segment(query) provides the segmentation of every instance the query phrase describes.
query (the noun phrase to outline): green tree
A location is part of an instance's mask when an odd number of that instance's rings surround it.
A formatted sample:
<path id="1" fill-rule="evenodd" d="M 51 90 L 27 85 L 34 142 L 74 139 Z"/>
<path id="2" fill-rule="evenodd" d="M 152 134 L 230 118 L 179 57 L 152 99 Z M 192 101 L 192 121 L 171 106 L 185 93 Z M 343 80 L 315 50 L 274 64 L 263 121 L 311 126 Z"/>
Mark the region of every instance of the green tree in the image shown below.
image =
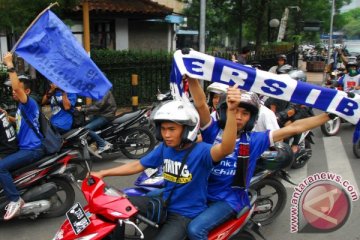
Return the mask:
<path id="1" fill-rule="evenodd" d="M 347 12 L 337 15 L 335 21 L 334 25 L 335 25 L 337 29 L 342 29 L 347 36 L 347 37 L 352 38 L 359 38 L 360 36 L 360 8 L 356 8 Z"/>
<path id="2" fill-rule="evenodd" d="M 25 0 L 0 0 L 0 30 L 4 31 L 8 34 L 12 34 L 19 37 L 22 33 L 30 24 L 40 12 L 54 2 L 53 0 L 33 0 L 29 1 Z M 59 6 L 52 7 L 52 9 L 57 15 L 62 16 L 63 12 L 73 7 L 81 1 L 79 0 L 57 0 Z"/>
<path id="3" fill-rule="evenodd" d="M 236 41 L 239 41 L 240 22 L 242 22 L 243 30 L 241 35 L 247 39 L 252 41 L 256 41 L 257 46 L 259 46 L 268 39 L 268 21 L 273 18 L 281 19 L 286 7 L 293 6 L 299 6 L 301 10 L 298 12 L 294 9 L 290 9 L 289 17 L 286 32 L 285 41 L 294 41 L 293 35 L 297 35 L 296 39 L 300 39 L 298 35 L 312 39 L 318 39 L 318 34 L 301 32 L 302 21 L 317 20 L 323 22 L 323 31 L 328 33 L 329 27 L 331 6 L 332 2 L 328 0 L 319 0 L 315 1 L 311 0 L 259 0 L 255 1 L 249 0 L 207 0 L 206 15 L 207 47 L 211 47 L 217 44 L 223 40 L 224 36 L 228 36 Z M 183 13 L 188 16 L 189 21 L 188 24 L 191 29 L 199 29 L 199 0 L 193 0 L 189 7 Z M 336 11 L 338 12 L 342 6 L 351 2 L 351 0 L 336 0 Z"/>

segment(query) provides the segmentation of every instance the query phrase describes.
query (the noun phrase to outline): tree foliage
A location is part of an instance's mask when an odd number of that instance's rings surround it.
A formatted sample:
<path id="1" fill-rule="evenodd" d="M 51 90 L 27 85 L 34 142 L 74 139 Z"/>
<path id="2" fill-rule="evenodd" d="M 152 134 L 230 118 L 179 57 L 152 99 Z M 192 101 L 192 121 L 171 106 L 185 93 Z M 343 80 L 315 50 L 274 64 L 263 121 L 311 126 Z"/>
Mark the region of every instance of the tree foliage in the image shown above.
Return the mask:
<path id="1" fill-rule="evenodd" d="M 23 0 L 0 0 L 0 29 L 4 30 L 8 33 L 19 35 L 24 31 L 40 12 L 54 2 L 53 0 L 33 0 L 29 1 Z M 64 10 L 68 9 L 74 6 L 80 2 L 80 0 L 57 0 L 59 6 L 52 7 L 52 9 L 57 15 L 61 16 Z"/>
<path id="2" fill-rule="evenodd" d="M 341 14 L 336 17 L 335 23 L 334 23 L 337 28 L 343 30 L 347 37 L 352 38 L 359 38 L 360 36 L 360 8 L 356 8 L 354 9 L 349 11 Z"/>
<path id="3" fill-rule="evenodd" d="M 297 12 L 295 8 L 290 8 L 288 22 L 286 32 L 285 41 L 292 41 L 295 34 L 299 40 L 299 36 L 310 39 L 319 39 L 318 34 L 302 32 L 303 21 L 317 20 L 322 22 L 322 31 L 327 32 L 329 31 L 331 8 L 332 1 L 326 0 L 266 0 L 206 0 L 206 15 L 207 47 L 220 46 L 226 36 L 233 40 L 234 46 L 239 40 L 240 35 L 250 41 L 255 41 L 257 45 L 267 41 L 271 35 L 277 35 L 278 29 L 270 29 L 268 23 L 270 19 L 276 18 L 280 20 L 282 18 L 285 8 L 291 6 L 299 6 L 301 11 Z M 188 18 L 188 26 L 192 29 L 199 29 L 199 18 L 200 0 L 192 0 L 191 3 L 184 13 Z M 338 12 L 341 7 L 351 2 L 351 0 L 336 0 L 336 11 Z M 276 32 L 271 34 L 272 30 Z"/>

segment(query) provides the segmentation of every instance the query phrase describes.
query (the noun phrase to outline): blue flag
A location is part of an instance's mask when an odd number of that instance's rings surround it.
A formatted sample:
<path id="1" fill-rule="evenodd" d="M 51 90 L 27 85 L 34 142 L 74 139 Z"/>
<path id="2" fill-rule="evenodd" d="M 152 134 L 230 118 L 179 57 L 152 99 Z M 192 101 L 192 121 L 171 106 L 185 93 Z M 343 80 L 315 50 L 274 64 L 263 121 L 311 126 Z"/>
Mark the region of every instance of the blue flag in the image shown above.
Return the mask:
<path id="1" fill-rule="evenodd" d="M 79 95 L 96 99 L 101 99 L 112 86 L 110 82 L 91 59 L 84 49 L 76 39 L 69 28 L 51 11 L 47 9 L 39 18 L 23 37 L 14 51 L 47 78 L 66 92 L 79 94 Z"/>

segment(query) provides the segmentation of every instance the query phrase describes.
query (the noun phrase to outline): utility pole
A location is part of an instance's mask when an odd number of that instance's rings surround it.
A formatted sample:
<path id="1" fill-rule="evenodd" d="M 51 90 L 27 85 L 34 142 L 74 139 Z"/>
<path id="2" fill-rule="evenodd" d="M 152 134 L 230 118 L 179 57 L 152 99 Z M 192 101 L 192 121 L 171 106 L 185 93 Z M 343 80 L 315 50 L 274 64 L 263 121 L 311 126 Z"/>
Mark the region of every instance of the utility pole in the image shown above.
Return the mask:
<path id="1" fill-rule="evenodd" d="M 200 3 L 200 23 L 199 40 L 199 51 L 203 53 L 205 53 L 205 31 L 206 13 L 206 0 L 201 0 Z"/>
<path id="2" fill-rule="evenodd" d="M 330 52 L 332 45 L 333 47 L 333 22 L 335 11 L 335 0 L 332 0 L 331 16 L 330 23 L 330 30 L 329 37 L 328 54 L 327 64 L 330 64 L 331 50 Z"/>

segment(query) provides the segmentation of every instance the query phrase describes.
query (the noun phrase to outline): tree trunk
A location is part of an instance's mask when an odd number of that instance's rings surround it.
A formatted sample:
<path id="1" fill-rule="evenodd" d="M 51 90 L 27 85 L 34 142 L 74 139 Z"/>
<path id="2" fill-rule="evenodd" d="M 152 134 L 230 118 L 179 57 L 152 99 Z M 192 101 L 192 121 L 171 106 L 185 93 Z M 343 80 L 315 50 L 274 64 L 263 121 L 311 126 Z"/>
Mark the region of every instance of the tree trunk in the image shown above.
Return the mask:
<path id="1" fill-rule="evenodd" d="M 266 16 L 266 11 L 268 3 L 268 0 L 262 0 L 258 2 L 260 3 L 257 8 L 257 14 L 255 30 L 256 30 L 255 36 L 256 38 L 256 44 L 255 48 L 257 53 L 260 51 L 262 42 L 261 40 L 261 36 L 265 28 L 264 29 L 265 24 L 264 19 L 267 19 L 263 17 Z"/>

